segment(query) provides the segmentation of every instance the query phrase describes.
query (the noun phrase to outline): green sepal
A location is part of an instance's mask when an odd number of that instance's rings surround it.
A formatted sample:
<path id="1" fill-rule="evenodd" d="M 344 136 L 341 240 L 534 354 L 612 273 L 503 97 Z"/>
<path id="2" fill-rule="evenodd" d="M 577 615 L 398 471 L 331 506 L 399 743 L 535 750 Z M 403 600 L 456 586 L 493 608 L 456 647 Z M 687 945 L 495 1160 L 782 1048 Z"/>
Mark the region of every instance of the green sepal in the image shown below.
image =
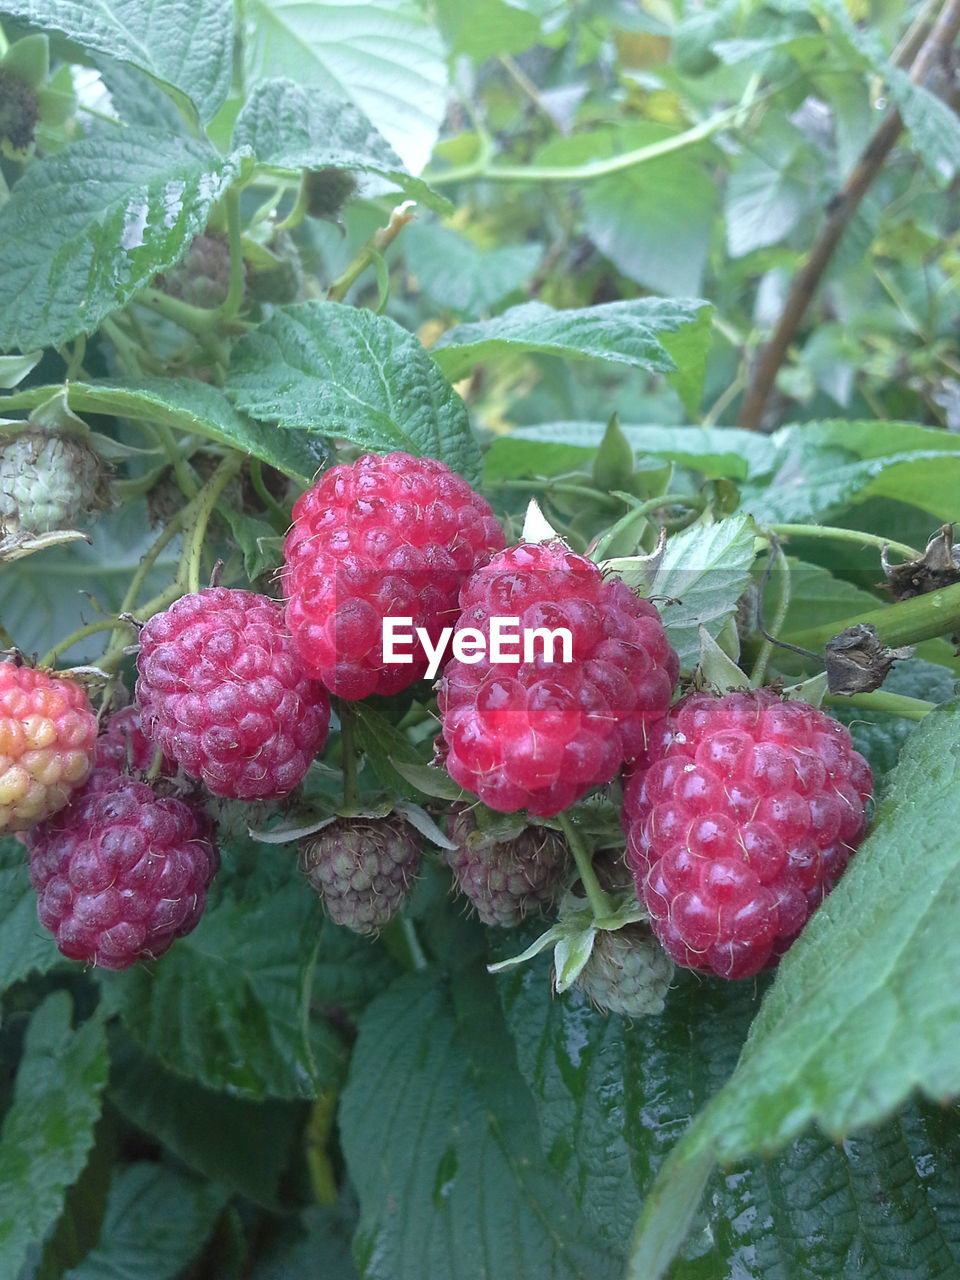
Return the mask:
<path id="1" fill-rule="evenodd" d="M 26 36 L 12 43 L 0 61 L 0 66 L 9 71 L 34 89 L 39 89 L 47 80 L 49 73 L 49 41 L 46 34 L 38 33 Z"/>

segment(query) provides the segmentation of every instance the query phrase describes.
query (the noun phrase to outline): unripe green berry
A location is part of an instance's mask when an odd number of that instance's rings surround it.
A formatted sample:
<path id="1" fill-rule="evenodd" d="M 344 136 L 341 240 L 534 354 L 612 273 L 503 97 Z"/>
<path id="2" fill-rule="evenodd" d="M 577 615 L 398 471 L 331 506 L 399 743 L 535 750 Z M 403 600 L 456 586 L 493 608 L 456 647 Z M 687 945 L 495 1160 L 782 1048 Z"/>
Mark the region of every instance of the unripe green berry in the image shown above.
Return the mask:
<path id="1" fill-rule="evenodd" d="M 6 439 L 0 446 L 0 521 L 6 534 L 39 533 L 69 528 L 80 515 L 92 515 L 103 503 L 105 472 L 98 454 L 79 438 L 37 427 L 30 427 Z"/>
<path id="2" fill-rule="evenodd" d="M 656 940 L 646 924 L 636 923 L 614 931 L 598 930 L 589 959 L 577 978 L 576 984 L 600 1011 L 631 1017 L 654 1015 L 662 1012 L 674 970 L 673 962 Z"/>

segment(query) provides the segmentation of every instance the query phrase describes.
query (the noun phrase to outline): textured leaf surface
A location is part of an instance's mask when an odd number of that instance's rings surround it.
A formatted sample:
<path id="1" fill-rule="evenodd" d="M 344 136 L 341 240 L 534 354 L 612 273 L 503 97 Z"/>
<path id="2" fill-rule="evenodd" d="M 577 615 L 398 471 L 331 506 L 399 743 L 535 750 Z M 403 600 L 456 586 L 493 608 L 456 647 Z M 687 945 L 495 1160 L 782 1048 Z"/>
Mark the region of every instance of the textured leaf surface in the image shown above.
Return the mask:
<path id="1" fill-rule="evenodd" d="M 216 905 L 209 907 L 198 929 L 175 945 L 156 969 L 139 968 L 101 978 L 108 1007 L 120 1012 L 125 1025 L 143 1050 L 170 1068 L 209 1087 L 254 1100 L 269 1097 L 296 1099 L 313 1097 L 320 1086 L 339 1075 L 343 1053 L 335 1035 L 318 1015 L 305 1020 L 303 1008 L 304 984 L 313 979 L 310 963 L 322 919 L 318 901 L 294 870 L 294 851 L 261 852 L 256 878 L 246 890 L 228 891 Z"/>
<path id="2" fill-rule="evenodd" d="M 190 1168 L 258 1204 L 273 1208 L 279 1207 L 281 1179 L 292 1161 L 303 1123 L 303 1105 L 275 1100 L 253 1102 L 216 1092 L 167 1071 L 156 1060 L 141 1053 L 127 1036 L 111 1037 L 110 1103 L 132 1124 L 161 1143 Z"/>
<path id="3" fill-rule="evenodd" d="M 698 630 L 702 624 L 715 639 L 735 610 L 738 599 L 747 586 L 755 556 L 753 524 L 748 517 L 736 515 L 716 524 L 691 526 L 669 539 L 649 593 L 655 598 L 671 643 L 679 655 L 682 668 L 688 669 L 696 665 L 700 650 Z"/>
<path id="4" fill-rule="evenodd" d="M 443 334 L 430 350 L 448 378 L 457 382 L 475 365 L 497 357 L 526 352 L 536 352 L 571 359 L 597 359 L 694 379 L 710 340 L 708 304 L 698 300 L 649 298 L 605 303 L 592 307 L 557 311 L 538 301 L 515 306 L 494 319 L 462 325 Z M 684 350 L 685 367 L 679 368 L 669 338 L 691 328 L 695 347 Z M 695 389 L 684 382 L 682 395 L 693 394 Z"/>
<path id="5" fill-rule="evenodd" d="M 361 1275 L 368 1279 L 426 1274 L 433 1280 L 471 1280 L 481 1273 L 490 1280 L 514 1280 L 519 1276 L 549 1276 L 554 1280 L 611 1280 L 621 1274 L 613 1256 L 591 1234 L 572 1200 L 546 1166 L 528 1092 L 519 1076 L 490 979 L 475 970 L 460 977 L 453 993 L 435 975 L 424 973 L 402 979 L 371 1006 L 363 1018 L 341 1109 L 341 1135 L 363 1214 L 355 1248 Z"/>
<path id="6" fill-rule="evenodd" d="M 365 3 L 344 4 L 331 0 L 242 0 L 241 9 L 246 19 L 245 56 L 249 83 L 266 78 L 288 76 L 310 89 L 319 89 L 355 103 L 387 139 L 413 173 L 419 173 L 430 155 L 447 107 L 447 71 L 440 36 L 415 7 L 404 0 L 369 0 Z"/>
<path id="7" fill-rule="evenodd" d="M 479 451 L 471 433 L 463 404 L 414 336 L 386 317 L 337 303 L 309 302 L 277 309 L 270 319 L 236 345 L 227 388 L 242 409 L 259 419 L 276 419 L 287 427 L 305 427 L 324 436 L 343 437 L 367 449 L 384 453 L 396 450 L 438 458 L 473 482 L 479 475 Z"/>
<path id="8" fill-rule="evenodd" d="M 330 167 L 375 174 L 387 179 L 408 197 L 441 212 L 449 212 L 453 206 L 421 180 L 408 175 L 399 156 L 358 107 L 333 93 L 309 91 L 288 79 L 268 80 L 256 86 L 238 117 L 233 139 L 234 147 L 250 146 L 259 164 L 283 172 Z"/>
<path id="9" fill-rule="evenodd" d="M 249 453 L 306 485 L 325 460 L 326 452 L 321 441 L 305 432 L 293 430 L 279 430 L 251 420 L 237 411 L 218 388 L 192 379 L 158 378 L 127 385 L 122 382 L 89 383 L 71 382 L 68 389 L 70 408 L 82 413 L 100 413 L 155 423 L 198 435 Z M 0 401 L 3 411 L 32 408 L 52 396 L 59 387 L 30 388 Z"/>
<path id="10" fill-rule="evenodd" d="M 2 10 L 40 27 L 59 31 L 83 48 L 134 64 L 168 88 L 175 90 L 180 99 L 194 103 L 202 121 L 210 119 L 225 98 L 230 82 L 234 29 L 232 0 L 94 0 L 4 0 Z"/>
<path id="11" fill-rule="evenodd" d="M 46 972 L 62 959 L 50 934 L 40 926 L 37 916 L 37 899 L 27 871 L 27 854 L 22 843 L 6 837 L 0 843 L 0 993 L 29 974 Z"/>
<path id="12" fill-rule="evenodd" d="M 227 1190 L 187 1173 L 155 1164 L 139 1163 L 116 1167 L 99 1243 L 79 1265 L 67 1271 L 63 1280 L 175 1280 L 195 1256 L 209 1235 L 225 1201 Z"/>
<path id="13" fill-rule="evenodd" d="M 960 937 L 954 925 L 960 905 L 960 851 L 955 838 L 960 815 L 960 700 L 955 699 L 930 714 L 908 741 L 879 810 L 874 829 L 852 862 L 849 871 L 788 953 L 751 1029 L 737 1071 L 671 1154 L 646 1205 L 632 1259 L 633 1276 L 659 1277 L 686 1231 L 710 1165 L 781 1148 L 813 1121 L 836 1137 L 886 1118 L 914 1088 L 937 1100 L 960 1093 L 960 997 L 953 977 L 960 962 Z"/>
<path id="14" fill-rule="evenodd" d="M 0 348 L 29 350 L 39 346 L 58 345 L 79 334 L 91 334 L 105 317 L 126 304 L 155 274 L 176 264 L 192 238 L 204 228 L 211 208 L 233 174 L 232 164 L 198 141 L 132 128 L 88 138 L 29 166 L 0 212 Z"/>
<path id="15" fill-rule="evenodd" d="M 4 1119 L 0 1143 L 0 1275 L 6 1280 L 16 1278 L 28 1247 L 39 1244 L 60 1215 L 65 1191 L 80 1174 L 93 1143 L 94 1127 L 101 1110 L 101 1095 L 107 1076 L 107 1057 L 102 1021 L 94 1016 L 75 1032 L 71 1029 L 71 998 L 63 991 L 48 996 L 31 1018 L 15 1083 L 13 1101 Z"/>

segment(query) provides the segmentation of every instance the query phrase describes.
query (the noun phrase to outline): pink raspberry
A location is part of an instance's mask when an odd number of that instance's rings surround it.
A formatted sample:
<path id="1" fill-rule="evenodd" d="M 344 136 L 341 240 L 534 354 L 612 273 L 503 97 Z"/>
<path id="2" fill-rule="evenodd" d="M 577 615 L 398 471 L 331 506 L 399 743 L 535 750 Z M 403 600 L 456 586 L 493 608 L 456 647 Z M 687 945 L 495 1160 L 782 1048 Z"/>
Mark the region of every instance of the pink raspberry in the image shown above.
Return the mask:
<path id="1" fill-rule="evenodd" d="M 666 715 L 679 666 L 654 605 L 640 599 L 620 579 L 605 580 L 597 566 L 558 541 L 551 544 L 522 544 L 501 553 L 474 574 L 460 594 L 462 613 L 457 632 L 473 627 L 489 640 L 491 617 L 517 618 L 521 635 L 531 628 L 567 628 L 572 636 L 571 662 L 563 662 L 559 645 L 552 664 L 538 645 L 532 663 L 490 662 L 488 654 L 472 665 L 452 658 L 438 689 L 447 767 L 454 780 L 480 797 L 492 809 L 509 812 L 525 808 L 534 815 L 551 816 L 570 806 L 594 787 L 612 779 L 624 763 L 644 751 L 652 727 Z"/>
<path id="2" fill-rule="evenodd" d="M 0 832 L 22 832 L 63 808 L 88 777 L 92 768 L 97 727 L 96 717 L 84 689 L 75 681 L 11 661 L 0 662 Z"/>
<path id="3" fill-rule="evenodd" d="M 800 701 L 785 701 L 772 689 L 723 694 L 696 693 L 679 701 L 625 785 L 623 815 L 628 861 L 659 941 L 678 964 L 729 978 L 748 977 L 777 962 L 843 872 L 866 832 L 866 803 L 872 792 L 871 768 L 853 746 L 847 729 L 828 715 Z"/>
<path id="4" fill-rule="evenodd" d="M 456 623 L 458 590 L 477 564 L 504 545 L 504 536 L 488 503 L 463 480 L 438 461 L 397 452 L 384 457 L 366 454 L 350 465 L 338 465 L 324 473 L 314 488 L 300 496 L 293 509 L 293 525 L 285 541 L 283 581 L 287 620 L 297 655 L 307 671 L 340 697 L 359 700 L 373 693 L 393 694 L 424 677 L 429 662 L 419 641 L 412 646 L 412 663 L 386 663 L 383 652 L 383 624 L 385 617 L 410 618 L 412 628 L 425 627 L 434 645 L 444 627 Z"/>
<path id="5" fill-rule="evenodd" d="M 294 653 L 278 606 L 270 598 L 241 590 L 210 588 L 185 596 L 146 623 L 141 632 L 136 691 L 144 733 L 169 757 L 216 795 L 246 800 L 280 798 L 297 787 L 326 738 L 330 713 L 326 695 L 320 685 L 307 677 Z"/>
<path id="6" fill-rule="evenodd" d="M 82 794 L 59 814 L 26 834 L 31 880 L 38 893 L 38 913 L 41 924 L 55 935 L 58 948 L 68 958 L 113 969 L 125 969 L 141 959 L 155 959 L 196 926 L 204 908 L 207 890 L 220 863 L 207 818 L 178 799 L 159 798 L 149 786 L 131 778 L 119 777 Z"/>

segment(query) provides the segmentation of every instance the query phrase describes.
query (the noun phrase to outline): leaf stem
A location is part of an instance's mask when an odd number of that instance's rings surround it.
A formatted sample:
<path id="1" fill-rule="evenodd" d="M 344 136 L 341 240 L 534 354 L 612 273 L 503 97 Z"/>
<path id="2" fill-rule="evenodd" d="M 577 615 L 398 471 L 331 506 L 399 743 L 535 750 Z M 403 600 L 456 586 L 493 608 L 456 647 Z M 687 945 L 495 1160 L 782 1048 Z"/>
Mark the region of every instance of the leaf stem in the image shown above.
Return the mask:
<path id="1" fill-rule="evenodd" d="M 330 301 L 342 301 L 352 285 L 368 266 L 375 262 L 376 255 L 382 255 L 409 222 L 415 218 L 416 205 L 414 201 L 406 201 L 393 209 L 386 227 L 378 229 L 368 243 L 364 245 L 342 274 L 329 287 L 327 296 Z"/>
<path id="2" fill-rule="evenodd" d="M 264 480 L 261 459 L 251 456 L 248 471 L 253 488 L 280 533 L 285 533 L 290 524 L 289 514 L 277 501 L 269 491 Z"/>
<path id="3" fill-rule="evenodd" d="M 534 480 L 515 479 L 511 480 L 492 481 L 488 487 L 501 489 L 565 494 L 590 499 L 606 506 L 619 507 L 623 505 L 621 501 L 599 490 L 569 482 L 546 480 Z"/>
<path id="4" fill-rule="evenodd" d="M 764 681 L 776 639 L 782 631 L 789 607 L 791 592 L 790 574 L 786 563 L 786 559 L 779 542 L 773 541 L 770 564 L 764 574 L 760 589 L 758 605 L 758 618 L 761 610 L 764 588 L 775 570 L 778 561 L 780 561 L 781 575 L 779 583 L 775 611 L 768 628 L 764 627 L 765 634 L 750 675 L 750 686 L 755 689 L 760 687 Z"/>
<path id="5" fill-rule="evenodd" d="M 245 273 L 240 216 L 240 192 L 238 186 L 231 186 L 224 197 L 230 253 L 230 275 L 227 296 L 214 314 L 217 327 L 227 325 L 237 317 L 243 303 L 245 288 Z"/>
<path id="6" fill-rule="evenodd" d="M 210 479 L 191 504 L 192 508 L 189 518 L 192 527 L 186 537 L 178 580 L 187 594 L 200 590 L 200 575 L 203 544 L 210 518 L 223 491 L 230 482 L 241 470 L 246 456 L 239 452 L 232 452 L 223 459 Z"/>
<path id="7" fill-rule="evenodd" d="M 337 702 L 337 712 L 340 722 L 341 768 L 343 779 L 343 797 L 344 807 L 349 810 L 357 809 L 359 801 L 359 792 L 357 773 L 354 712 L 352 707 L 341 700 Z"/>
<path id="8" fill-rule="evenodd" d="M 614 523 L 598 542 L 591 554 L 591 558 L 598 562 L 606 557 L 607 550 L 622 531 L 631 527 L 633 523 L 662 508 L 673 506 L 683 506 L 694 511 L 702 510 L 705 504 L 704 499 L 698 495 L 674 493 L 666 493 L 659 496 L 642 501 L 633 502 L 629 511 Z"/>
<path id="9" fill-rule="evenodd" d="M 575 861 L 582 884 L 595 918 L 599 922 L 607 919 L 613 915 L 613 908 L 609 898 L 601 886 L 594 870 L 590 856 L 585 847 L 580 835 L 568 813 L 562 812 L 556 816 Z"/>
<path id="10" fill-rule="evenodd" d="M 936 704 L 925 700 L 889 692 L 881 689 L 873 692 L 850 695 L 827 695 L 824 701 L 829 705 L 839 707 L 848 706 L 861 707 L 865 710 L 885 713 L 916 721 L 921 720 L 935 709 Z"/>
<path id="11" fill-rule="evenodd" d="M 51 668 L 55 666 L 58 658 L 76 644 L 89 636 L 107 630 L 114 630 L 123 625 L 132 626 L 116 617 L 103 618 L 79 628 L 62 639 L 42 656 L 39 660 L 38 666 Z"/>
<path id="12" fill-rule="evenodd" d="M 905 544 L 879 535 L 836 527 L 801 524 L 776 524 L 768 527 L 771 532 L 787 538 L 791 536 L 827 539 L 837 541 L 846 541 L 863 546 L 870 546 L 891 550 L 907 559 L 919 559 L 919 552 Z"/>

